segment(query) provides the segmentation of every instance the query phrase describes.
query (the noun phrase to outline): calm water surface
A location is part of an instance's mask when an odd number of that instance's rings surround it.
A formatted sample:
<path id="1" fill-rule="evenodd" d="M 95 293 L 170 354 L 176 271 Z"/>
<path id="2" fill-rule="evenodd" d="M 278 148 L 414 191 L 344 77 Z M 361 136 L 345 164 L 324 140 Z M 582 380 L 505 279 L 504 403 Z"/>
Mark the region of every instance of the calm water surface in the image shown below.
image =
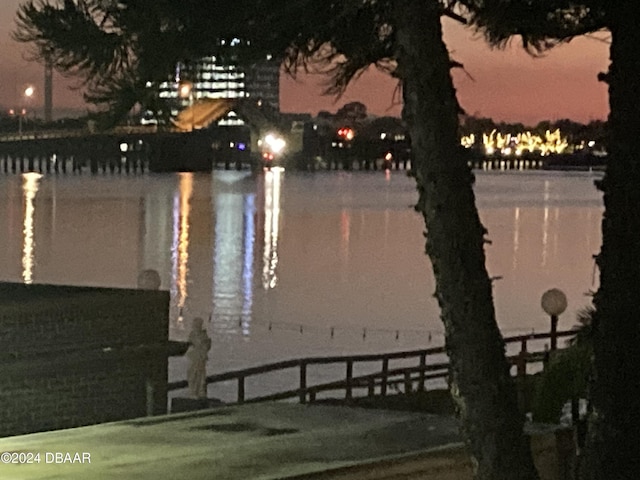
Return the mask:
<path id="1" fill-rule="evenodd" d="M 442 335 L 430 264 L 424 253 L 423 220 L 411 207 L 416 201 L 415 183 L 402 172 L 330 172 L 309 174 L 275 170 L 254 175 L 243 172 L 186 173 L 162 176 L 41 176 L 33 174 L 0 177 L 0 225 L 5 237 L 0 254 L 0 280 L 10 281 L 134 288 L 139 271 L 152 267 L 161 274 L 162 288 L 171 291 L 170 338 L 185 340 L 193 317 L 211 318 L 208 329 L 213 341 L 208 373 L 303 356 L 391 351 L 441 345 Z M 540 308 L 540 295 L 554 286 L 565 290 L 570 308 L 561 318 L 561 328 L 574 325 L 576 311 L 590 302 L 585 293 L 598 287 L 593 257 L 600 247 L 601 196 L 593 187 L 593 173 L 529 172 L 477 172 L 476 193 L 480 214 L 493 244 L 486 246 L 489 274 L 501 278 L 493 284 L 498 321 L 505 335 L 547 330 L 549 321 Z M 185 359 L 170 360 L 170 380 L 186 378 Z"/>

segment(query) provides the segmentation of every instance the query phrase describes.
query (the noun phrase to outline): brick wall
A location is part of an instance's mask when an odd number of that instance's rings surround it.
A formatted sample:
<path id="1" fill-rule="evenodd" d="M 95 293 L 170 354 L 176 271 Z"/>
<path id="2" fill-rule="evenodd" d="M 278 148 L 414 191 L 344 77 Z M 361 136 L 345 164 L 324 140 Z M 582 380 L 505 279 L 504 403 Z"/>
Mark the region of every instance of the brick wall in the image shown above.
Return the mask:
<path id="1" fill-rule="evenodd" d="M 167 353 L 169 294 L 163 291 L 113 289 L 0 283 L 0 436 L 4 436 L 71 427 L 144 416 L 150 404 L 154 414 L 166 413 Z"/>

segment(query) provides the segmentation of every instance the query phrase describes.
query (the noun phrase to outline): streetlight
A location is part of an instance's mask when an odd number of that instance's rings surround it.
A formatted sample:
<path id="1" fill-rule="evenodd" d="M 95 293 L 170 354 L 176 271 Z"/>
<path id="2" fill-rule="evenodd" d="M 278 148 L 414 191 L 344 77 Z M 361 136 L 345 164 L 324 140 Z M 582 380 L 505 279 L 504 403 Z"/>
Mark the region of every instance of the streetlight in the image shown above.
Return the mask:
<path id="1" fill-rule="evenodd" d="M 28 100 L 32 98 L 35 92 L 35 88 L 29 84 L 24 90 L 22 95 L 23 101 L 22 103 L 24 104 L 24 99 Z M 26 108 L 22 107 L 18 113 L 19 117 L 18 118 L 18 132 L 20 137 L 22 137 L 22 126 L 23 118 L 27 112 Z"/>
<path id="2" fill-rule="evenodd" d="M 268 133 L 267 135 L 258 141 L 258 146 L 260 146 L 262 150 L 262 157 L 269 166 L 273 160 L 278 156 L 283 153 L 286 146 L 286 142 L 283 138 L 278 135 L 274 133 Z"/>
<path id="3" fill-rule="evenodd" d="M 567 306 L 567 299 L 565 294 L 560 290 L 556 288 L 548 290 L 542 295 L 541 302 L 542 309 L 549 315 L 551 320 L 550 343 L 550 350 L 553 351 L 557 349 L 557 341 L 556 334 L 557 330 L 558 316 L 566 310 Z"/>
<path id="4" fill-rule="evenodd" d="M 33 86 L 27 86 L 24 91 L 24 96 L 27 98 L 31 98 L 35 92 L 35 90 Z"/>

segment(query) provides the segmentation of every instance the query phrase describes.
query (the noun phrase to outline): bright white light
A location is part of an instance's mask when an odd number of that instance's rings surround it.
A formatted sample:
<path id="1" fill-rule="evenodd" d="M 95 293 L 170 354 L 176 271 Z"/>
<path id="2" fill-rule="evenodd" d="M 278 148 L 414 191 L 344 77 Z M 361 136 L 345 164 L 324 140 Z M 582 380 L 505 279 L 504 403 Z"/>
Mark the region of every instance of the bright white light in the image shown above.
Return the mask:
<path id="1" fill-rule="evenodd" d="M 276 154 L 281 153 L 284 149 L 286 145 L 285 140 L 280 137 L 278 137 L 273 134 L 267 134 L 264 139 L 264 142 L 270 150 L 272 152 Z"/>
<path id="2" fill-rule="evenodd" d="M 27 97 L 31 97 L 34 95 L 35 91 L 34 87 L 32 86 L 28 86 L 24 91 L 24 96 Z"/>
<path id="3" fill-rule="evenodd" d="M 191 82 L 184 82 L 179 84 L 179 96 L 182 98 L 188 98 L 190 95 L 192 90 L 192 86 L 193 86 Z"/>
<path id="4" fill-rule="evenodd" d="M 591 147 L 595 146 L 595 141 L 589 141 L 588 144 L 589 147 Z"/>
<path id="5" fill-rule="evenodd" d="M 128 144 L 126 143 L 121 143 L 120 146 L 120 151 L 123 153 L 127 152 L 128 148 Z"/>

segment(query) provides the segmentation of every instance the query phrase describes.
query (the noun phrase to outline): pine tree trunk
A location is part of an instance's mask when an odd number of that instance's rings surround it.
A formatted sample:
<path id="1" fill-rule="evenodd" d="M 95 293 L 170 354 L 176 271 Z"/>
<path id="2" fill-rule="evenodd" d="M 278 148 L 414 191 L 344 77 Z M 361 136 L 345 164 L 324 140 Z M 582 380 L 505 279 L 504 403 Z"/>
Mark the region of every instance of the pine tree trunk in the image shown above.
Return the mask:
<path id="1" fill-rule="evenodd" d="M 596 310 L 594 321 L 594 376 L 591 395 L 593 407 L 588 438 L 588 477 L 599 480 L 640 479 L 640 221 L 640 153 L 636 147 L 640 134 L 640 10 L 637 0 L 623 0 L 611 8 L 610 23 L 612 42 L 610 51 L 609 94 L 610 108 L 609 125 L 610 133 L 606 174 L 599 186 L 604 194 L 605 211 L 602 224 L 602 247 L 598 259 L 600 274 L 600 287 L 594 298 Z"/>
<path id="2" fill-rule="evenodd" d="M 533 462 L 528 439 L 522 434 L 524 419 L 518 408 L 514 383 L 510 376 L 504 343 L 495 319 L 491 282 L 485 267 L 484 236 L 486 232 L 478 216 L 473 189 L 473 176 L 462 154 L 458 137 L 458 106 L 450 73 L 450 59 L 442 38 L 439 1 L 398 0 L 395 5 L 397 56 L 397 74 L 402 81 L 404 102 L 403 117 L 407 122 L 411 136 L 414 167 L 419 195 L 417 208 L 423 215 L 426 225 L 426 251 L 432 263 L 436 281 L 436 295 L 445 329 L 446 345 L 451 364 L 450 389 L 457 407 L 462 432 L 471 455 L 477 480 L 526 480 L 538 478 Z"/>

